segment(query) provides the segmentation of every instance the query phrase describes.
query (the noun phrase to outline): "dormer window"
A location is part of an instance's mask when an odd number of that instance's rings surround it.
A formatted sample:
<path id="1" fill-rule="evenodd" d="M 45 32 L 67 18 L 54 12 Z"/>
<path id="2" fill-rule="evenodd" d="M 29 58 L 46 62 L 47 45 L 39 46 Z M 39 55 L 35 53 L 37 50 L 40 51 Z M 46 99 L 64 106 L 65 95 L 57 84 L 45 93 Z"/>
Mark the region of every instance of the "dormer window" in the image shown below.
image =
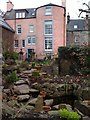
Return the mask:
<path id="1" fill-rule="evenodd" d="M 74 29 L 77 29 L 79 27 L 76 25 L 74 25 Z"/>
<path id="2" fill-rule="evenodd" d="M 25 12 L 17 12 L 16 14 L 16 18 L 25 18 Z"/>
<path id="3" fill-rule="evenodd" d="M 52 15 L 52 7 L 50 6 L 46 6 L 45 9 L 45 15 Z"/>

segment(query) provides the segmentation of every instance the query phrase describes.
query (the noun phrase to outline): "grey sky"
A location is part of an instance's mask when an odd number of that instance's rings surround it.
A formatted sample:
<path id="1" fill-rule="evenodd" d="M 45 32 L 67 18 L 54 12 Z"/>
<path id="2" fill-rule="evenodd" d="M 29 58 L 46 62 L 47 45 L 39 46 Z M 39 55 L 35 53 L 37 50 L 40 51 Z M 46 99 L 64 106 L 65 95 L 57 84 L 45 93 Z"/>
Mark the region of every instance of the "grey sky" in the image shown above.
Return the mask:
<path id="1" fill-rule="evenodd" d="M 61 0 L 11 0 L 14 5 L 15 10 L 16 9 L 23 8 L 31 8 L 35 7 L 35 8 L 45 4 L 51 3 L 59 5 L 61 5 Z M 69 11 L 71 18 L 78 18 L 79 12 L 78 8 L 79 9 L 80 8 L 87 9 L 87 7 L 81 4 L 85 2 L 85 3 L 89 3 L 87 2 L 90 1 L 90 0 L 66 0 L 66 13 L 68 13 Z M 0 9 L 3 9 L 1 10 L 6 11 L 6 2 L 9 0 L 0 0 Z M 84 14 L 81 15 L 84 16 Z"/>

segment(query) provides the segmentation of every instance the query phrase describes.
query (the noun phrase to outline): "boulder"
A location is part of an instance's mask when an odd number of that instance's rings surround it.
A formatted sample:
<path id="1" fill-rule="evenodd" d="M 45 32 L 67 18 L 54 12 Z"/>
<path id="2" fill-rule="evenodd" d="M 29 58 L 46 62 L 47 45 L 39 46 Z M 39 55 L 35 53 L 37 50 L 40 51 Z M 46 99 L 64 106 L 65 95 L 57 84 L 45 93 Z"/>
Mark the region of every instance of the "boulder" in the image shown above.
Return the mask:
<path id="1" fill-rule="evenodd" d="M 59 110 L 59 105 L 54 105 L 52 108 L 52 110 Z"/>
<path id="2" fill-rule="evenodd" d="M 35 105 L 36 104 L 37 98 L 32 98 L 34 99 L 30 99 L 28 103 L 30 105 Z"/>
<path id="3" fill-rule="evenodd" d="M 54 100 L 52 99 L 48 99 L 50 100 L 46 100 L 44 101 L 46 106 L 51 106 L 52 105 Z"/>
<path id="4" fill-rule="evenodd" d="M 68 104 L 60 104 L 59 106 L 59 110 L 60 109 L 64 108 L 70 111 L 72 111 L 72 106 Z"/>
<path id="5" fill-rule="evenodd" d="M 20 80 L 18 81 L 17 81 L 13 84 L 18 85 L 25 84 L 27 82 L 24 80 Z"/>
<path id="6" fill-rule="evenodd" d="M 58 110 L 52 110 L 48 112 L 49 115 L 58 116 L 59 114 Z"/>
<path id="7" fill-rule="evenodd" d="M 34 111 L 37 112 L 42 112 L 43 110 L 43 97 L 39 95 L 37 98 L 35 105 L 35 107 Z"/>
<path id="8" fill-rule="evenodd" d="M 20 103 L 21 102 L 24 101 L 29 100 L 30 96 L 28 95 L 19 95 L 17 99 Z"/>
<path id="9" fill-rule="evenodd" d="M 28 85 L 24 84 L 16 86 L 14 84 L 14 91 L 17 91 L 17 94 L 28 94 L 30 90 Z"/>

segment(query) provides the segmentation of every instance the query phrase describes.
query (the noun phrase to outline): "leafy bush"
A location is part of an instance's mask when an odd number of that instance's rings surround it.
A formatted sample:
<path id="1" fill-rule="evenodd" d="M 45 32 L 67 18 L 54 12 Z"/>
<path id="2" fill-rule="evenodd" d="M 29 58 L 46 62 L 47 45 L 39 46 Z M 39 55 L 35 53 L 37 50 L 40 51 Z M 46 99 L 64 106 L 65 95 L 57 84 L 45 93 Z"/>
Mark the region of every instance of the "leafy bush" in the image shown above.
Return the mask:
<path id="1" fill-rule="evenodd" d="M 29 65 L 27 61 L 22 61 L 20 64 L 21 69 L 22 68 L 24 68 L 28 69 L 29 67 Z"/>
<path id="2" fill-rule="evenodd" d="M 66 109 L 60 109 L 59 112 L 60 117 L 62 118 L 66 118 L 68 120 L 80 120 L 81 117 L 80 116 L 77 112 L 72 112 L 74 111 L 71 112 Z"/>
<path id="3" fill-rule="evenodd" d="M 13 72 L 6 76 L 5 78 L 6 82 L 11 83 L 12 83 L 19 80 L 18 75 L 17 77 L 16 71 L 13 71 Z"/>
<path id="4" fill-rule="evenodd" d="M 84 74 L 81 72 L 83 71 L 81 70 L 85 68 L 86 70 L 88 67 L 88 70 L 86 72 L 86 74 L 90 73 L 89 71 L 88 71 L 90 68 L 90 47 L 84 47 L 86 48 L 82 47 L 60 47 L 58 50 L 59 54 L 59 58 L 60 64 L 62 60 L 66 60 L 70 62 L 71 64 L 69 68 L 69 69 L 68 73 L 71 74 Z"/>
<path id="5" fill-rule="evenodd" d="M 80 115 L 76 112 L 69 112 L 67 119 L 68 120 L 80 120 Z"/>
<path id="6" fill-rule="evenodd" d="M 40 76 L 39 71 L 33 71 L 32 74 L 32 76 L 37 77 L 39 77 Z"/>
<path id="7" fill-rule="evenodd" d="M 32 64 L 32 68 L 34 68 L 36 63 L 34 61 Z"/>
<path id="8" fill-rule="evenodd" d="M 63 118 L 67 118 L 69 114 L 69 111 L 66 109 L 60 109 L 59 112 L 60 117 Z"/>
<path id="9" fill-rule="evenodd" d="M 5 59 L 6 61 L 6 59 L 10 59 L 17 60 L 18 58 L 18 53 L 13 51 L 14 52 L 7 51 L 9 52 L 4 52 L 3 55 Z"/>
<path id="10" fill-rule="evenodd" d="M 17 52 L 12 52 L 11 57 L 11 59 L 17 60 L 19 55 Z"/>

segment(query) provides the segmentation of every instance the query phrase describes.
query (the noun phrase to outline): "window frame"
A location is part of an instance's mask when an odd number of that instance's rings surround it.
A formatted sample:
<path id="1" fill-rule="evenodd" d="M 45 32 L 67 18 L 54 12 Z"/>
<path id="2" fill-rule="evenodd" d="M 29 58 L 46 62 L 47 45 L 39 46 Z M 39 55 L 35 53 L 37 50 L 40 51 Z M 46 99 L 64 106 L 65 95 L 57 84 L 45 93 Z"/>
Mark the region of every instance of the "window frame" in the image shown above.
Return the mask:
<path id="1" fill-rule="evenodd" d="M 16 32 L 17 34 L 21 34 L 22 33 L 22 27 L 19 23 L 19 25 L 16 25 Z M 20 28 L 21 30 L 20 29 L 21 32 L 19 32 L 19 30 Z M 19 26 L 20 26 L 20 27 L 19 28 Z"/>
<path id="2" fill-rule="evenodd" d="M 51 20 L 45 20 L 44 23 L 44 35 L 53 35 L 53 21 Z M 49 26 L 51 25 L 51 28 L 49 27 L 48 26 L 46 30 L 46 26 L 50 25 Z M 48 23 L 52 22 L 51 23 L 51 24 Z M 48 34 L 48 32 L 49 32 L 49 33 Z M 51 32 L 51 33 L 50 34 L 50 32 Z"/>
<path id="3" fill-rule="evenodd" d="M 33 35 L 32 37 L 32 35 L 27 37 L 27 41 L 28 45 L 35 45 L 36 43 L 36 36 Z M 35 40 L 35 42 L 33 42 L 33 37 Z M 30 43 L 28 39 L 28 38 L 30 38 Z"/>
<path id="4" fill-rule="evenodd" d="M 34 25 L 32 24 L 29 25 L 29 32 L 32 33 L 34 32 Z M 32 26 L 33 28 L 31 28 Z M 33 29 L 32 31 L 31 29 Z M 31 28 L 31 29 L 30 29 Z"/>
<path id="5" fill-rule="evenodd" d="M 45 51 L 52 51 L 53 50 L 53 36 L 44 36 L 44 49 Z M 52 38 L 51 40 L 51 43 L 50 43 L 50 39 L 48 40 L 47 41 L 49 41 L 49 42 L 46 43 L 46 38 Z M 46 44 L 51 46 L 50 50 L 49 48 L 46 48 Z M 51 45 L 50 44 L 51 44 Z"/>
<path id="6" fill-rule="evenodd" d="M 20 40 L 14 40 L 14 48 L 18 48 L 19 46 L 19 41 Z M 16 41 L 17 41 L 17 45 L 16 42 Z"/>
<path id="7" fill-rule="evenodd" d="M 46 6 L 45 9 L 45 16 L 51 16 L 52 14 L 52 6 Z"/>
<path id="8" fill-rule="evenodd" d="M 16 12 L 16 18 L 25 18 L 25 12 Z"/>
<path id="9" fill-rule="evenodd" d="M 22 46 L 24 49 L 25 45 L 25 39 L 23 39 L 22 42 Z M 24 45 L 23 43 L 24 41 Z"/>

